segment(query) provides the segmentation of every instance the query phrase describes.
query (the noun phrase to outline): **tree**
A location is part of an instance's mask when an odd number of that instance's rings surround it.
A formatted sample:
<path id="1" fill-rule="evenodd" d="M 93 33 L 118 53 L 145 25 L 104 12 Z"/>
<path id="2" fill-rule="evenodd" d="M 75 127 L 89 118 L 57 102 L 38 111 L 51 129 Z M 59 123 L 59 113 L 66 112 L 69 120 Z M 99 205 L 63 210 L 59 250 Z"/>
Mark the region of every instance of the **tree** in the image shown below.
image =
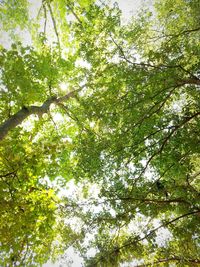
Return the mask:
<path id="1" fill-rule="evenodd" d="M 122 25 L 120 21 L 121 13 L 117 5 L 112 6 L 90 0 L 75 1 L 42 1 L 40 10 L 35 21 L 26 16 L 20 25 L 22 13 L 28 10 L 28 2 L 20 1 L 13 7 L 6 1 L 2 3 L 1 8 L 4 12 L 1 17 L 4 28 L 13 31 L 18 25 L 31 31 L 33 41 L 31 46 L 24 47 L 22 42 L 15 41 L 10 49 L 1 48 L 1 123 L 0 128 L 1 150 L 1 196 L 0 203 L 2 212 L 1 221 L 8 221 L 1 229 L 1 264 L 7 266 L 38 266 L 47 261 L 54 250 L 53 259 L 71 245 L 85 258 L 85 266 L 118 266 L 122 263 L 129 263 L 135 266 L 169 266 L 173 263 L 177 266 L 194 266 L 200 264 L 198 239 L 199 233 L 200 197 L 198 180 L 200 175 L 199 164 L 200 121 L 199 96 L 200 79 L 199 74 L 199 1 L 173 0 L 155 1 L 151 13 L 149 8 L 143 10 L 127 25 Z M 70 180 L 76 180 L 79 195 L 59 197 L 58 186 L 65 188 Z M 55 37 L 49 40 L 47 26 L 50 20 Z M 16 19 L 9 21 L 11 9 L 16 10 Z M 42 32 L 38 22 L 44 21 Z M 78 225 L 75 230 L 75 221 Z"/>

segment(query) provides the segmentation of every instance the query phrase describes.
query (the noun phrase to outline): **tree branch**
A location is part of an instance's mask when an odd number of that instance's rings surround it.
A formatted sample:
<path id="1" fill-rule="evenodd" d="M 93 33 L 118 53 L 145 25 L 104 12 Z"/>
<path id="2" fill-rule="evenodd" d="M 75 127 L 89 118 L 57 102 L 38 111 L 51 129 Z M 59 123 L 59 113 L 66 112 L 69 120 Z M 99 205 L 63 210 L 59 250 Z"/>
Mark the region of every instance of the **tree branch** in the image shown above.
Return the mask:
<path id="1" fill-rule="evenodd" d="M 184 125 L 194 118 L 200 115 L 200 111 L 196 112 L 198 113 L 194 113 L 191 117 L 188 117 L 179 124 L 175 126 L 171 132 L 165 137 L 163 142 L 159 149 L 152 154 L 151 156 L 148 160 L 145 166 L 141 172 L 139 176 L 138 178 L 137 176 L 137 180 L 139 180 L 140 177 L 141 179 L 141 177 L 145 172 L 152 161 L 157 155 L 161 154 L 164 148 L 167 144 L 172 136 L 177 131 Z"/>
<path id="2" fill-rule="evenodd" d="M 126 242 L 122 245 L 117 248 L 118 252 L 125 248 L 130 246 L 134 246 L 136 242 L 137 243 L 140 242 L 146 239 L 156 232 L 160 229 L 169 225 L 185 217 L 192 215 L 199 214 L 200 212 L 199 208 L 198 210 L 192 211 L 188 213 L 184 214 L 169 221 L 165 222 L 152 230 L 147 234 L 144 237 L 140 238 L 140 236 L 137 236 L 133 239 L 127 242 Z M 107 256 L 111 256 L 114 255 L 116 250 L 112 250 L 110 253 L 100 257 L 95 263 L 97 264 L 95 266 L 103 260 L 106 259 Z"/>
<path id="3" fill-rule="evenodd" d="M 141 267 L 152 266 L 163 263 L 173 261 L 181 261 L 183 263 L 187 263 L 198 264 L 196 265 L 200 264 L 200 259 L 186 259 L 178 257 L 172 257 L 170 258 L 160 259 L 157 261 L 153 261 L 155 262 L 144 264 L 134 266 L 137 267 Z"/>
<path id="4" fill-rule="evenodd" d="M 71 6 L 69 2 L 67 2 L 67 7 L 72 13 L 82 27 L 82 22 L 78 16 L 74 11 L 74 10 Z"/>
<path id="5" fill-rule="evenodd" d="M 59 51 L 60 55 L 61 54 L 60 45 L 60 40 L 57 28 L 56 21 L 54 17 L 53 11 L 49 2 L 47 0 L 47 5 L 49 10 L 53 25 L 54 29 L 57 39 Z"/>
<path id="6" fill-rule="evenodd" d="M 68 100 L 69 98 L 74 97 L 76 92 L 80 91 L 82 89 L 78 89 L 70 92 L 64 96 L 58 98 L 55 96 L 52 97 L 48 99 L 40 106 L 34 106 L 24 107 L 5 121 L 5 122 L 0 125 L 0 141 L 4 139 L 7 135 L 9 131 L 13 129 L 19 125 L 28 117 L 33 114 L 37 115 L 41 117 L 44 114 L 48 112 L 51 104 L 58 104 Z"/>

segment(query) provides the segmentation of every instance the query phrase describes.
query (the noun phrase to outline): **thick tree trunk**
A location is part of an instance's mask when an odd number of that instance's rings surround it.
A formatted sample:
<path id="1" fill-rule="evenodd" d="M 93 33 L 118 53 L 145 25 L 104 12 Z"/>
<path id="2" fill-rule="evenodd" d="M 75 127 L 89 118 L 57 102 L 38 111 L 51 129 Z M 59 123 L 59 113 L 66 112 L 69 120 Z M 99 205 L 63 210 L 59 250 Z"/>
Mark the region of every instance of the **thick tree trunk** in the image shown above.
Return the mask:
<path id="1" fill-rule="evenodd" d="M 58 104 L 63 102 L 74 96 L 77 91 L 79 91 L 80 90 L 75 90 L 62 97 L 58 98 L 55 96 L 52 97 L 48 99 L 40 106 L 34 106 L 24 107 L 5 121 L 5 122 L 0 125 L 0 141 L 4 139 L 7 135 L 9 131 L 13 129 L 19 125 L 28 117 L 33 114 L 40 116 L 48 112 L 49 109 L 51 104 L 53 103 Z"/>

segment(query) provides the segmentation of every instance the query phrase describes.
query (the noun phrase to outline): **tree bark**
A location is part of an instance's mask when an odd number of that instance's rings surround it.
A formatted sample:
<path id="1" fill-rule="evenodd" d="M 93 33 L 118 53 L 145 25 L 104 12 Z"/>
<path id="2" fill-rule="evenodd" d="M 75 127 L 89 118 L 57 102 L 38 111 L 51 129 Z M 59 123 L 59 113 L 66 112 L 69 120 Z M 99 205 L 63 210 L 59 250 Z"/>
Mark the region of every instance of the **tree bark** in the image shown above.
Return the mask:
<path id="1" fill-rule="evenodd" d="M 192 77 L 194 78 L 183 79 L 179 81 L 178 80 L 178 84 L 183 85 L 187 84 L 190 85 L 200 85 L 200 79 L 196 78 L 198 77 Z"/>
<path id="2" fill-rule="evenodd" d="M 176 261 L 184 263 L 189 263 L 195 265 L 197 264 L 198 265 L 200 264 L 200 260 L 198 259 L 186 259 L 178 257 L 171 257 L 164 259 L 160 259 L 157 261 L 150 263 L 149 263 L 138 265 L 135 267 L 140 267 L 155 266 L 159 265 L 163 263 L 172 262 Z"/>
<path id="3" fill-rule="evenodd" d="M 35 114 L 36 115 L 41 116 L 49 111 L 50 105 L 54 103 L 54 104 L 58 104 L 63 102 L 67 100 L 72 97 L 74 97 L 76 92 L 80 91 L 80 89 L 78 89 L 70 92 L 64 96 L 63 96 L 59 98 L 55 96 L 51 97 L 44 102 L 41 106 L 33 106 L 23 107 L 16 113 L 9 118 L 0 125 L 0 141 L 2 141 L 7 135 L 9 131 L 10 131 L 22 123 L 25 119 L 31 115 Z"/>

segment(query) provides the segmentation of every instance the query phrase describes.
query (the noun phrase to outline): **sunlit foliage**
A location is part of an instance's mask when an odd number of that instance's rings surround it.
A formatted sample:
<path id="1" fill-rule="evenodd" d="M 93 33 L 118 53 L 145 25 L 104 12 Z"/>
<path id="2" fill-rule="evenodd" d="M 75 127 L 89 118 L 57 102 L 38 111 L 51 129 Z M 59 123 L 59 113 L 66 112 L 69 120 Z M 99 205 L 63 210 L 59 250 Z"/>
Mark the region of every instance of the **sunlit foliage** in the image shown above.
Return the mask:
<path id="1" fill-rule="evenodd" d="M 117 4 L 111 5 L 104 1 L 84 0 L 75 1 L 67 0 L 42 1 L 35 17 L 31 13 L 33 2 L 5 0 L 0 3 L 2 29 L 11 37 L 12 44 L 8 49 L 2 45 L 0 51 L 1 74 L 0 94 L 0 154 L 1 158 L 0 167 L 0 266 L 41 266 L 50 259 L 55 260 L 71 245 L 84 260 L 84 266 L 119 266 L 123 263 L 129 266 L 181 266 L 195 266 L 200 264 L 199 224 L 200 208 L 199 176 L 200 114 L 199 90 L 200 86 L 200 42 L 200 2 L 196 0 L 155 0 L 153 5 L 145 7 L 125 25 L 121 23 L 121 12 Z M 31 44 L 25 45 L 23 30 L 31 36 Z M 74 182 L 78 193 L 70 194 L 70 183 Z"/>

